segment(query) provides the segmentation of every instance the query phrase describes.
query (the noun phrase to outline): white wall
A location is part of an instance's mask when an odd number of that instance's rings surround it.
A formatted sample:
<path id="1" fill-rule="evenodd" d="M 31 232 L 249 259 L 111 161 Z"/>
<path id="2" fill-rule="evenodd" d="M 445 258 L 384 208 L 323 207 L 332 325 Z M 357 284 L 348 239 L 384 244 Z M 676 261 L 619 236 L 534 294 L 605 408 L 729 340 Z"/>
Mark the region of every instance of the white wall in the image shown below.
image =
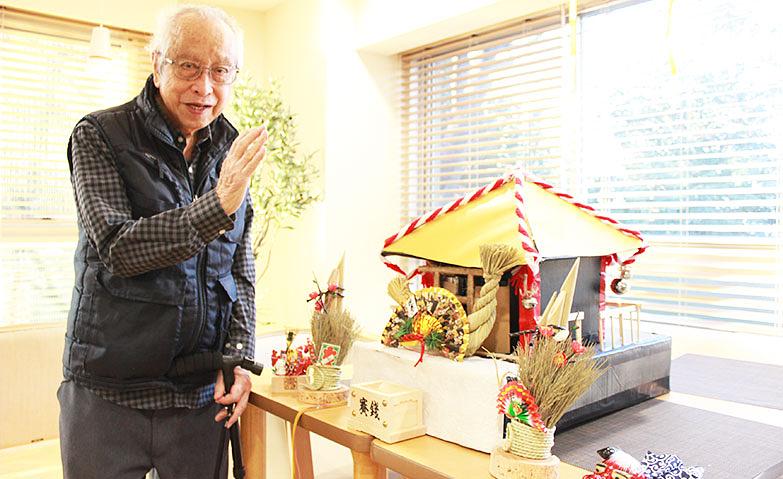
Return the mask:
<path id="1" fill-rule="evenodd" d="M 149 32 L 154 30 L 157 12 L 166 7 L 177 4 L 177 0 L 135 0 L 131 2 L 110 2 L 103 0 L 81 0 L 75 1 L 53 0 L 5 0 L 4 4 L 11 7 L 68 18 L 98 23 L 140 31 Z"/>
<path id="2" fill-rule="evenodd" d="M 104 24 L 109 26 L 145 32 L 154 32 L 158 15 L 164 10 L 183 3 L 194 3 L 212 4 L 216 2 L 202 1 L 151 0 L 135 0 L 131 2 L 112 2 L 105 0 L 81 0 L 75 1 L 53 0 L 7 0 L 2 3 L 11 7 L 72 19 Z M 264 75 L 263 62 L 263 44 L 260 26 L 263 21 L 263 12 L 227 7 L 221 7 L 236 19 L 245 32 L 245 58 L 243 72 L 259 78 Z"/>
<path id="3" fill-rule="evenodd" d="M 303 151 L 316 151 L 321 172 L 322 201 L 308 212 L 293 231 L 285 231 L 278 235 L 269 270 L 260 283 L 259 294 L 266 298 L 259 305 L 260 316 L 290 325 L 302 326 L 308 324 L 310 307 L 305 301 L 312 286 L 313 273 L 324 283 L 344 251 L 346 256 L 347 305 L 369 332 L 376 332 L 385 324 L 388 308 L 384 290 L 388 277 L 377 256 L 384 238 L 398 224 L 398 177 L 395 103 L 396 57 L 358 53 L 354 12 L 346 3 L 310 0 L 290 0 L 266 13 L 264 25 L 267 69 L 269 74 L 281 80 L 285 97 L 298 117 L 299 133 Z"/>
<path id="4" fill-rule="evenodd" d="M 539 12 L 555 8 L 566 2 L 559 0 L 355 0 L 355 7 L 357 19 L 359 48 L 385 54 L 394 54 L 520 18 L 532 16 Z"/>
<path id="5" fill-rule="evenodd" d="M 305 302 L 314 272 L 323 283 L 342 253 L 346 253 L 346 306 L 351 309 L 368 334 L 379 334 L 387 321 L 392 303 L 386 294 L 386 285 L 393 275 L 380 263 L 379 254 L 385 239 L 399 228 L 399 122 L 397 108 L 399 73 L 397 52 L 540 11 L 558 4 L 552 0 L 511 1 L 467 0 L 288 0 L 264 13 L 264 57 L 266 73 L 282 80 L 283 95 L 299 118 L 299 137 L 304 151 L 317 151 L 322 172 L 323 200 L 299 221 L 293 231 L 282 232 L 276 240 L 269 270 L 260 283 L 259 320 L 299 326 L 309 323 L 310 306 Z"/>
<path id="6" fill-rule="evenodd" d="M 325 55 L 320 49 L 318 4 L 303 5 L 298 2 L 286 2 L 265 14 L 261 28 L 265 67 L 264 81 L 270 77 L 281 81 L 282 95 L 297 119 L 297 135 L 300 153 L 317 152 L 316 161 L 319 169 L 323 170 L 324 149 Z M 258 322 L 274 322 L 280 324 L 302 326 L 306 324 L 304 300 L 310 288 L 317 258 L 322 257 L 320 248 L 323 243 L 324 230 L 319 222 L 323 205 L 319 204 L 307 211 L 294 230 L 283 230 L 277 234 L 269 264 L 258 264 L 257 271 L 268 270 L 259 282 L 257 296 Z M 323 189 L 321 179 L 318 189 Z"/>

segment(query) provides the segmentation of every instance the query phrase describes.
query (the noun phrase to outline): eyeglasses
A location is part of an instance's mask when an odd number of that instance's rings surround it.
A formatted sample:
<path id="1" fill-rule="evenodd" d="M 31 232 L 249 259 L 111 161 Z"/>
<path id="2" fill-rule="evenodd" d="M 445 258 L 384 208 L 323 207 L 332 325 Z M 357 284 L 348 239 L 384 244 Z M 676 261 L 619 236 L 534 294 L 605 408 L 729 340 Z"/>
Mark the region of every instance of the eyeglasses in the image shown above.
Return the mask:
<path id="1" fill-rule="evenodd" d="M 180 60 L 176 61 L 166 57 L 163 58 L 165 63 L 173 66 L 174 73 L 176 77 L 182 80 L 191 81 L 201 77 L 203 71 L 208 71 L 212 81 L 217 84 L 231 84 L 236 80 L 238 71 L 237 67 L 226 65 L 219 65 L 208 67 L 204 67 L 194 62 L 187 60 Z"/>

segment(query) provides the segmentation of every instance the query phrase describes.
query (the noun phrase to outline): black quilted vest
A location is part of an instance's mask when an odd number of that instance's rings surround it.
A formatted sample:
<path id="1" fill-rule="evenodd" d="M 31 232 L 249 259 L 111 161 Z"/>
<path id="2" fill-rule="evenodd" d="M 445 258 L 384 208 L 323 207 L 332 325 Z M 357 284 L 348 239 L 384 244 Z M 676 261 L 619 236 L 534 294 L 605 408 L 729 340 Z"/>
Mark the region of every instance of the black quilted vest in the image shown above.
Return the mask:
<path id="1" fill-rule="evenodd" d="M 174 359 L 181 356 L 207 350 L 222 350 L 227 333 L 232 304 L 236 300 L 237 290 L 231 271 L 233 257 L 244 230 L 245 203 L 235 215 L 234 228 L 211 242 L 194 256 L 176 265 L 130 277 L 115 276 L 104 265 L 80 223 L 78 244 L 75 254 L 75 284 L 68 321 L 63 360 L 65 377 L 88 387 L 102 387 L 125 390 L 140 390 L 163 387 L 175 390 L 184 390 L 214 381 L 214 372 L 173 380 L 166 376 Z M 183 154 L 175 145 L 172 136 L 155 104 L 156 89 L 150 77 L 142 93 L 129 103 L 88 115 L 83 119 L 96 127 L 110 147 L 131 206 L 133 219 L 146 218 L 171 209 L 185 207 L 196 198 L 215 188 L 222 161 L 238 132 L 221 114 L 211 125 L 211 143 L 197 178 L 191 183 Z M 71 164 L 71 147 L 69 143 L 68 156 Z"/>

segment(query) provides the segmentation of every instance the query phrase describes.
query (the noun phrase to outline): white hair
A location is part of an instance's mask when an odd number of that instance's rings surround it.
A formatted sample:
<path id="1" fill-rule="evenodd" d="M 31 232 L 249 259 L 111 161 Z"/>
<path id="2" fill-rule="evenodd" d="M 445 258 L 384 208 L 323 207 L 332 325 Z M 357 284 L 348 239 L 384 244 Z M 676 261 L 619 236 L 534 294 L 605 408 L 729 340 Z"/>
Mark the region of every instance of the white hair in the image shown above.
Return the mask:
<path id="1" fill-rule="evenodd" d="M 177 6 L 163 11 L 158 18 L 158 24 L 155 32 L 147 48 L 150 53 L 159 53 L 162 58 L 174 44 L 181 31 L 184 19 L 191 17 L 197 17 L 216 24 L 221 23 L 227 26 L 234 35 L 237 52 L 237 67 L 241 67 L 244 48 L 244 35 L 242 30 L 235 19 L 219 8 L 205 5 L 186 5 Z M 159 64 L 153 67 L 158 68 Z"/>

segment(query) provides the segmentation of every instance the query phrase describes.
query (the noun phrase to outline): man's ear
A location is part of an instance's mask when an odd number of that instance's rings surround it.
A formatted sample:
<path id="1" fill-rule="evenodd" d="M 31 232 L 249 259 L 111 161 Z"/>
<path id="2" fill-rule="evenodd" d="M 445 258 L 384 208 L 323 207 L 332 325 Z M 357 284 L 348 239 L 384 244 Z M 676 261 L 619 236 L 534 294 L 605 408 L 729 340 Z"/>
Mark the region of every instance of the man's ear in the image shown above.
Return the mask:
<path id="1" fill-rule="evenodd" d="M 152 59 L 153 73 L 153 79 L 154 85 L 158 88 L 160 88 L 160 61 L 159 63 L 160 57 L 160 52 L 154 51 L 151 55 Z"/>

